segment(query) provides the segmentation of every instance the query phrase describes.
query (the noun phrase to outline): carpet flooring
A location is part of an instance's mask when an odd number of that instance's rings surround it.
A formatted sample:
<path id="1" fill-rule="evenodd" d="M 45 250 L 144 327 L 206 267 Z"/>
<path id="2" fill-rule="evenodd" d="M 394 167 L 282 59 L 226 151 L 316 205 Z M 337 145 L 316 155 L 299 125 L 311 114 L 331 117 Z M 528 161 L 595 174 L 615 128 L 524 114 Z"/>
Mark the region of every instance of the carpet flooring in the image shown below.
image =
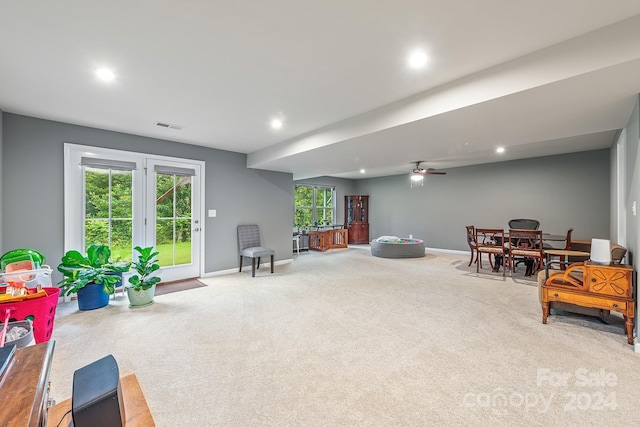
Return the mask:
<path id="1" fill-rule="evenodd" d="M 161 283 L 156 286 L 155 296 L 163 295 L 176 292 L 207 286 L 198 279 L 188 279 L 186 280 L 178 281 L 167 283 Z"/>
<path id="2" fill-rule="evenodd" d="M 136 373 L 157 426 L 585 426 L 640 426 L 640 356 L 626 340 L 622 319 L 609 325 L 580 316 L 553 314 L 543 326 L 535 278 L 523 277 L 524 269 L 512 277 L 467 266 L 469 255 L 428 252 L 425 258 L 391 259 L 372 257 L 367 245 L 327 251 L 303 253 L 271 274 L 266 270 L 252 278 L 250 271 L 201 279 L 208 286 L 157 296 L 153 305 L 132 311 L 121 294 L 105 308 L 80 313 L 74 300 L 58 305 L 53 336 L 56 343 L 51 372 L 51 396 L 59 402 L 71 396 L 74 371 L 110 353 L 117 359 L 121 375 Z"/>

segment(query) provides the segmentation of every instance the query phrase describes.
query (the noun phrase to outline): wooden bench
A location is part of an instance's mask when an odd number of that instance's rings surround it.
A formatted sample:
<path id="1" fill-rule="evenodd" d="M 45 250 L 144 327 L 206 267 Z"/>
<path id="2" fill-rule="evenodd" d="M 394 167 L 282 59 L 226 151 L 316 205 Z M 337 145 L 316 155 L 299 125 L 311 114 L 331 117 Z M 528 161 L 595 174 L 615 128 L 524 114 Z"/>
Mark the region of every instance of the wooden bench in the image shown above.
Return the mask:
<path id="1" fill-rule="evenodd" d="M 586 261 L 582 263 L 575 263 L 569 266 L 565 271 L 552 274 L 546 280 L 541 290 L 542 314 L 542 323 L 546 324 L 549 313 L 550 303 L 555 301 L 570 303 L 575 305 L 619 312 L 623 314 L 625 321 L 625 327 L 629 344 L 633 344 L 633 329 L 635 313 L 635 303 L 632 292 L 633 284 L 633 269 L 630 265 L 617 264 L 601 265 Z"/>

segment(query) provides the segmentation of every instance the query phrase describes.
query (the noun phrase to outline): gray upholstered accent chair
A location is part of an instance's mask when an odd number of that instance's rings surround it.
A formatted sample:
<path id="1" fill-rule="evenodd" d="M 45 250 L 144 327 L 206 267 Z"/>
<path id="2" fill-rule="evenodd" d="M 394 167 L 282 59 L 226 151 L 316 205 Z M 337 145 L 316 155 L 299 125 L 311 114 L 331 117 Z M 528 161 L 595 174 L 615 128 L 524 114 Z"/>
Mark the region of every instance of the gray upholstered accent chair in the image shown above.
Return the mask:
<path id="1" fill-rule="evenodd" d="M 243 258 L 247 257 L 252 259 L 252 277 L 255 277 L 256 263 L 257 258 L 258 269 L 260 265 L 260 258 L 263 257 L 270 256 L 271 270 L 272 274 L 274 271 L 274 257 L 275 251 L 269 248 L 263 247 L 261 245 L 260 232 L 258 225 L 241 225 L 237 227 L 238 248 L 240 259 L 240 266 L 239 271 L 242 272 Z"/>

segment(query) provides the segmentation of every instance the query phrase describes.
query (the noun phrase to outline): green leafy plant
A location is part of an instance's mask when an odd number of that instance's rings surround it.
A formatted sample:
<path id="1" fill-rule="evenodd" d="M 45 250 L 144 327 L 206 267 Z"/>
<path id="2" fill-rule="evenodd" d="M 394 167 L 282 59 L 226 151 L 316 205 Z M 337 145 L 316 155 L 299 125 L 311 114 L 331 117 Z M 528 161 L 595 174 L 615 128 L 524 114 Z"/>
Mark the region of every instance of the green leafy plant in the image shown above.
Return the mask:
<path id="1" fill-rule="evenodd" d="M 159 253 L 152 247 L 141 248 L 139 245 L 134 248 L 138 253 L 138 259 L 132 263 L 132 267 L 137 274 L 132 275 L 128 280 L 132 288 L 136 290 L 145 290 L 150 288 L 154 285 L 161 281 L 161 278 L 156 276 L 151 276 L 160 268 L 157 257 Z"/>
<path id="2" fill-rule="evenodd" d="M 76 250 L 71 250 L 66 252 L 57 268 L 64 276 L 63 280 L 58 283 L 64 295 L 68 295 L 76 293 L 87 285 L 94 283 L 103 285 L 104 292 L 112 295 L 115 291 L 114 285 L 122 278 L 117 274 L 129 271 L 131 264 L 127 261 L 111 261 L 111 251 L 109 247 L 105 245 L 93 244 L 87 250 L 86 257 Z"/>

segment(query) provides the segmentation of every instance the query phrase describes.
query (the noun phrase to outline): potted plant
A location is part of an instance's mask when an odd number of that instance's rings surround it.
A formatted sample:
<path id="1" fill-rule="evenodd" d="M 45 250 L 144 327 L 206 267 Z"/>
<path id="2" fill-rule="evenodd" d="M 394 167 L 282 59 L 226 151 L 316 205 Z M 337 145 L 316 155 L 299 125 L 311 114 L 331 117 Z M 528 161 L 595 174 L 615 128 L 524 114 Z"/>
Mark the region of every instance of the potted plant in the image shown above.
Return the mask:
<path id="1" fill-rule="evenodd" d="M 156 284 L 161 281 L 160 277 L 152 276 L 160 267 L 157 257 L 159 253 L 152 247 L 141 248 L 139 245 L 134 248 L 138 253 L 138 259 L 131 264 L 135 273 L 128 279 L 127 292 L 131 308 L 146 306 L 152 304 L 155 293 Z"/>
<path id="2" fill-rule="evenodd" d="M 122 273 L 129 271 L 130 265 L 129 261 L 111 261 L 111 249 L 107 245 L 95 244 L 88 247 L 86 256 L 75 250 L 67 251 L 57 268 L 64 276 L 63 280 L 59 282 L 61 292 L 65 295 L 76 293 L 78 297 L 78 306 L 80 310 L 90 310 L 107 306 L 109 299 L 109 295 L 114 293 L 116 284 L 122 280 Z"/>

